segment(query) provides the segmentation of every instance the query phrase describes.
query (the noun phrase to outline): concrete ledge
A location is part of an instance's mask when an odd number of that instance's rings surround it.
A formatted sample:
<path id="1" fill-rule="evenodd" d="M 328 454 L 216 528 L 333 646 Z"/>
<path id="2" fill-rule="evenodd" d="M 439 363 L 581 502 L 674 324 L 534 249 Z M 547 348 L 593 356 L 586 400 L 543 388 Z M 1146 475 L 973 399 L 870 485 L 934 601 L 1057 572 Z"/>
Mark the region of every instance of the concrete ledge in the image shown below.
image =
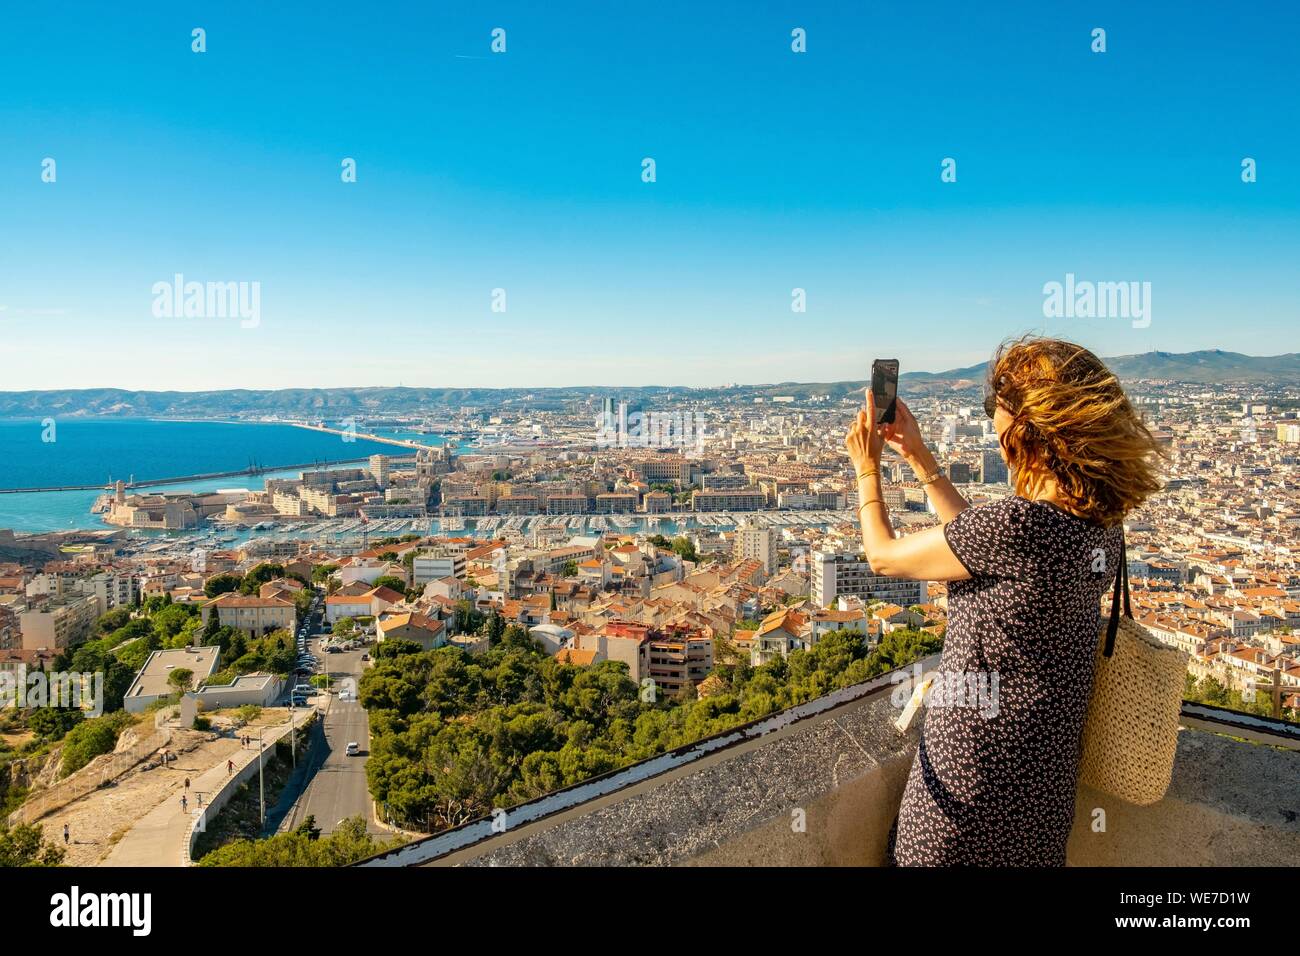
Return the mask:
<path id="1" fill-rule="evenodd" d="M 749 726 L 511 809 L 496 822 L 481 820 L 376 857 L 361 865 L 581 866 L 640 865 L 803 866 L 883 865 L 888 838 L 915 752 L 919 719 L 905 736 L 895 729 L 894 679 L 889 674 Z M 1150 807 L 1137 807 L 1081 787 L 1068 850 L 1070 866 L 1293 865 L 1300 853 L 1300 754 L 1292 727 L 1253 717 L 1241 721 L 1256 743 L 1227 736 L 1234 714 L 1195 712 L 1187 722 L 1215 730 L 1181 729 L 1173 780 L 1167 798 Z M 926 673 L 938 662 L 937 655 L 921 663 Z"/>
<path id="2" fill-rule="evenodd" d="M 1285 748 L 1240 741 L 1227 736 L 1184 728 L 1180 731 L 1173 778 L 1165 799 L 1148 807 L 1135 806 L 1085 787 L 1080 788 L 1074 825 L 1066 852 L 1071 866 L 1295 866 L 1300 857 L 1300 753 Z"/>
<path id="3" fill-rule="evenodd" d="M 673 865 L 731 842 L 773 818 L 788 828 L 803 814 L 803 841 L 818 828 L 822 811 L 814 802 L 858 778 L 871 779 L 880 768 L 890 768 L 878 783 L 868 782 L 861 792 L 887 798 L 870 800 L 873 806 L 896 805 L 918 734 L 919 721 L 903 736 L 892 724 L 898 712 L 889 700 L 903 676 L 910 685 L 911 668 L 904 674 L 884 675 L 717 736 L 512 809 L 497 821 L 480 820 L 365 861 L 360 865 Z M 919 662 L 923 673 L 938 665 L 938 654 Z"/>

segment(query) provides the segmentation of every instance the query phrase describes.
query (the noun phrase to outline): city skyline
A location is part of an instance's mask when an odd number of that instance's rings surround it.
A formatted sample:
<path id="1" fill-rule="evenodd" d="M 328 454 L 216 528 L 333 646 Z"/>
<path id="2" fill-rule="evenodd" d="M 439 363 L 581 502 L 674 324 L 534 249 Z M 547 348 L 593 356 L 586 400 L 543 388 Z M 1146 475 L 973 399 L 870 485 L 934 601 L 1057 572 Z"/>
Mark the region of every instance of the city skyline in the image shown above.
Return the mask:
<path id="1" fill-rule="evenodd" d="M 999 340 L 1034 330 L 1073 339 L 1105 356 L 1217 348 L 1263 356 L 1296 351 L 1300 189 L 1284 169 L 1297 144 L 1294 65 L 1283 29 L 1266 31 L 1222 8 L 1127 10 L 1114 3 L 1068 12 L 1015 3 L 998 19 L 956 5 L 808 14 L 670 5 L 626 17 L 584 4 L 562 19 L 509 3 L 486 13 L 433 14 L 400 6 L 384 21 L 341 12 L 313 20 L 239 3 L 223 11 L 176 11 L 151 3 L 152 16 L 129 21 L 88 7 L 70 32 L 59 19 L 11 11 L 1 32 L 0 157 L 0 350 L 8 390 L 114 387 L 140 391 L 334 387 L 562 387 L 580 383 L 684 386 L 862 380 L 875 355 L 898 356 L 905 370 L 941 371 L 984 362 Z M 1072 277 L 1096 283 L 1149 283 L 1148 319 L 1044 317 L 1045 286 Z M 202 283 L 257 283 L 261 304 L 256 324 L 229 317 L 159 317 L 154 288 L 178 275 Z M 356 183 L 340 181 L 343 160 L 356 160 Z M 1257 162 L 1258 181 L 1242 182 L 1243 159 Z M 506 30 L 505 53 L 491 52 L 493 29 Z M 192 52 L 193 28 L 205 29 L 206 52 Z M 941 181 L 943 160 L 956 160 L 956 182 Z M 806 53 L 792 51 L 793 29 L 806 31 Z M 642 182 L 644 158 L 655 159 L 656 182 Z M 1106 52 L 1092 52 L 1094 29 L 1106 30 Z M 56 180 L 42 181 L 44 160 L 56 160 Z M 796 289 L 805 290 L 806 312 L 791 311 Z"/>

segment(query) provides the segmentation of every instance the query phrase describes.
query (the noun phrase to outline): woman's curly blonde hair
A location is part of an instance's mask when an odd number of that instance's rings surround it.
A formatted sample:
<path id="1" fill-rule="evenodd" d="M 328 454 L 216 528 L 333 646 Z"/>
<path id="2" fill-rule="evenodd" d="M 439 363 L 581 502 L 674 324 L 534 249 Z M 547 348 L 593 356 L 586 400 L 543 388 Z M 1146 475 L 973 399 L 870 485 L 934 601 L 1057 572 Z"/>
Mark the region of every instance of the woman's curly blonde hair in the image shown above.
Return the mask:
<path id="1" fill-rule="evenodd" d="M 1075 513 L 1110 527 L 1161 487 L 1155 466 L 1164 453 L 1127 398 L 1117 378 L 1090 350 L 1058 339 L 1027 337 L 1000 345 L 989 366 L 988 391 L 1014 418 L 1000 438 L 1009 465 L 1015 470 L 1015 492 L 1030 498 L 1048 473 L 1056 480 L 1059 498 Z"/>

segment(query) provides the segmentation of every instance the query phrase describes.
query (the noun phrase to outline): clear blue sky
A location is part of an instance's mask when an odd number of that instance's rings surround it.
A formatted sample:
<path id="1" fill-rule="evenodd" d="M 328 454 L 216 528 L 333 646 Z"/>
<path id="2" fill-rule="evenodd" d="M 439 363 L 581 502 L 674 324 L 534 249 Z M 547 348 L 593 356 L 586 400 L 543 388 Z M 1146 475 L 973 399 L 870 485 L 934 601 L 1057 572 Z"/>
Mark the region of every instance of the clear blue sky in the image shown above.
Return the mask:
<path id="1" fill-rule="evenodd" d="M 698 384 L 863 378 L 874 355 L 899 356 L 905 369 L 942 369 L 982 361 L 1000 338 L 1038 328 L 1075 338 L 1105 354 L 1219 347 L 1261 355 L 1300 350 L 1300 103 L 1296 4 L 1010 2 L 782 3 L 258 3 L 7 4 L 0 20 L 0 388 L 199 388 L 370 385 Z M 1152 282 L 1152 325 L 1142 330 L 1121 319 L 1043 320 L 1041 286 L 1070 272 L 1082 279 Z M 151 286 L 180 272 L 194 281 L 259 281 L 262 323 L 251 330 L 228 318 L 155 318 Z M 1258 160 L 1259 183 L 1241 183 L 1240 161 Z M 358 183 L 340 183 L 342 158 L 357 159 Z M 206 28 L 208 53 L 191 53 L 191 28 Z M 807 313 L 790 312 L 791 288 L 807 289 Z M 958 182 L 940 183 L 942 158 L 957 159 Z M 807 29 L 807 54 L 790 52 L 792 28 Z M 490 53 L 492 28 L 507 30 L 507 53 Z M 1092 28 L 1107 29 L 1107 53 L 1090 52 Z M 641 183 L 641 159 L 656 159 L 658 182 Z M 57 183 L 40 182 L 43 158 L 57 160 Z M 506 314 L 489 310 L 496 287 L 507 292 Z"/>

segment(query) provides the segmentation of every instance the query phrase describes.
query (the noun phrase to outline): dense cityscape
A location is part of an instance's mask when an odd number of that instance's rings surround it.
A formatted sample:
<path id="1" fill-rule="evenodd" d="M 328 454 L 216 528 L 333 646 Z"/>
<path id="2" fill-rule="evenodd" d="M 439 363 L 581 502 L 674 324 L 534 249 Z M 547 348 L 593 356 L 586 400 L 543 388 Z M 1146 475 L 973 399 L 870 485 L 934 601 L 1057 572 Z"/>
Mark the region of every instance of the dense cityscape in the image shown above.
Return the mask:
<path id="1" fill-rule="evenodd" d="M 878 576 L 862 556 L 855 483 L 841 440 L 861 395 L 802 393 L 642 407 L 611 391 L 531 409 L 526 403 L 290 424 L 337 433 L 342 453 L 359 437 L 391 444 L 393 453 L 267 480 L 253 490 L 128 489 L 120 480 L 97 500 L 81 531 L 0 535 L 0 667 L 22 688 L 32 672 L 105 672 L 102 713 L 44 718 L 50 709 L 6 711 L 0 740 L 7 769 L 4 808 L 12 823 L 34 821 L 79 864 L 158 863 L 161 855 L 246 864 L 260 853 L 293 853 L 273 841 L 320 833 L 354 859 L 629 764 L 886 670 L 940 647 L 947 617 L 945 585 Z M 1127 387 L 1167 454 L 1165 488 L 1126 521 L 1135 615 L 1152 633 L 1189 653 L 1186 698 L 1293 721 L 1300 706 L 1300 569 L 1293 549 L 1300 515 L 1300 388 L 1287 384 L 1224 386 L 1139 379 Z M 428 706 L 478 724 L 491 714 L 469 689 L 505 667 L 576 687 L 608 681 L 620 703 L 530 740 L 491 785 L 418 780 L 421 749 L 450 746 L 419 718 Z M 910 403 L 945 473 L 974 506 L 1013 493 L 976 385 L 966 382 L 920 395 Z M 144 773 L 162 739 L 219 779 L 258 757 L 245 725 L 282 742 L 278 785 L 287 796 L 219 814 L 218 835 L 192 842 L 192 808 L 172 806 L 191 779 Z M 937 523 L 923 490 L 897 461 L 886 461 L 886 496 L 901 534 Z M 288 784 L 317 718 L 330 739 L 349 738 L 323 765 L 344 771 Z M 107 773 L 140 790 L 129 806 L 77 782 Z M 523 719 L 533 698 L 505 695 L 498 719 Z M 439 671 L 458 685 L 421 706 Z M 158 832 L 131 826 L 148 808 L 165 819 Z M 819 679 L 800 685 L 793 658 L 811 660 Z M 498 740 L 478 745 L 495 761 L 508 746 Z"/>

